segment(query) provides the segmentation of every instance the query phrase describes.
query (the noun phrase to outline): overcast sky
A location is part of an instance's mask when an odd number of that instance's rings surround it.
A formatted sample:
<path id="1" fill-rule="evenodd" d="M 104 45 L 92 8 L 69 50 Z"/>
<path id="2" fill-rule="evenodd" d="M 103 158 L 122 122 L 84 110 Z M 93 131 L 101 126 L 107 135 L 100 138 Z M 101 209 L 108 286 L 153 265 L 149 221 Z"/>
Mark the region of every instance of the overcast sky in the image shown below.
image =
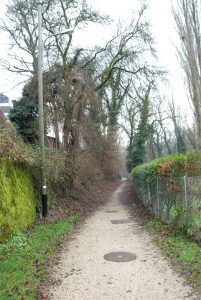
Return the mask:
<path id="1" fill-rule="evenodd" d="M 160 64 L 166 68 L 170 73 L 169 80 L 170 78 L 170 86 L 162 91 L 167 97 L 171 98 L 173 92 L 173 94 L 176 102 L 183 107 L 188 104 L 179 64 L 176 57 L 176 51 L 174 45 L 178 43 L 178 38 L 174 26 L 174 21 L 171 12 L 171 0 L 149 0 L 149 10 L 147 13 L 149 19 L 152 26 L 152 32 L 156 42 L 156 48 L 158 52 L 159 60 Z M 139 0 L 125 0 L 121 1 L 111 0 L 90 0 L 93 7 L 102 12 L 109 15 L 114 19 L 122 18 L 127 19 L 138 6 Z M 14 76 L 1 69 L 0 72 L 0 92 L 4 93 L 13 100 L 20 97 L 21 91 L 21 87 L 12 88 L 22 79 L 18 76 Z M 77 42 L 81 45 L 93 44 L 100 43 L 110 32 L 107 30 L 94 27 L 89 27 L 85 32 L 77 33 L 76 38 Z M 9 50 L 9 39 L 5 34 L 0 32 L 0 43 L 1 45 L 0 58 L 6 58 Z M 4 18 L 6 0 L 0 0 L 0 18 Z"/>

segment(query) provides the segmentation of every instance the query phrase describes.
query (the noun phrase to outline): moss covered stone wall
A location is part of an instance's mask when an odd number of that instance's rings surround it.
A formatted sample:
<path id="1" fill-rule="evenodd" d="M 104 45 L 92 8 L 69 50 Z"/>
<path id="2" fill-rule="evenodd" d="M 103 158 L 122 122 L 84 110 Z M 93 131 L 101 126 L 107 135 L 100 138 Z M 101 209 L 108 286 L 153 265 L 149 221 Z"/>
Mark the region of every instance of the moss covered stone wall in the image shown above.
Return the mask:
<path id="1" fill-rule="evenodd" d="M 34 186 L 34 181 L 30 171 L 25 168 L 24 167 L 12 164 L 11 162 L 1 161 L 0 164 L 0 241 L 4 241 L 9 235 L 25 228 L 32 224 L 35 218 L 36 211 L 35 207 L 36 207 L 35 195 Z"/>

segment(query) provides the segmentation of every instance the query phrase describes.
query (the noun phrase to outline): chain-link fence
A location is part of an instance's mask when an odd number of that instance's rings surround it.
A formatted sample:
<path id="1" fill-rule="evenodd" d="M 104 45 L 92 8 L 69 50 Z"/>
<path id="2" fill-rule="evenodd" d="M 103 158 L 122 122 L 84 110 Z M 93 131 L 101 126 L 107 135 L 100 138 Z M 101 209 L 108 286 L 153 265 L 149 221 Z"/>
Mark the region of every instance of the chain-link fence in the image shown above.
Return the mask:
<path id="1" fill-rule="evenodd" d="M 190 234 L 191 230 L 193 235 L 195 232 L 199 239 L 201 239 L 201 177 L 189 177 L 185 176 L 183 177 L 172 178 L 168 177 L 157 177 L 145 180 L 138 177 L 133 177 L 135 191 L 138 197 L 150 211 L 154 213 L 158 218 L 167 223 L 174 223 L 184 228 L 188 228 Z"/>

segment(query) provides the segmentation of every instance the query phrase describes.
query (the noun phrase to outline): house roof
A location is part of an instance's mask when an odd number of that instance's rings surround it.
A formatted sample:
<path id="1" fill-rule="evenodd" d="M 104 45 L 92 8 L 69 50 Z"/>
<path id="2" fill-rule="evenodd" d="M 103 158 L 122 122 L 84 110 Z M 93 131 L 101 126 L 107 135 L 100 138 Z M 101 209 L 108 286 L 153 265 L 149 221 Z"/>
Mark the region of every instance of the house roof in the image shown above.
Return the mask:
<path id="1" fill-rule="evenodd" d="M 3 103 L 8 103 L 9 105 L 9 98 L 3 94 L 1 92 L 0 94 L 0 104 Z"/>

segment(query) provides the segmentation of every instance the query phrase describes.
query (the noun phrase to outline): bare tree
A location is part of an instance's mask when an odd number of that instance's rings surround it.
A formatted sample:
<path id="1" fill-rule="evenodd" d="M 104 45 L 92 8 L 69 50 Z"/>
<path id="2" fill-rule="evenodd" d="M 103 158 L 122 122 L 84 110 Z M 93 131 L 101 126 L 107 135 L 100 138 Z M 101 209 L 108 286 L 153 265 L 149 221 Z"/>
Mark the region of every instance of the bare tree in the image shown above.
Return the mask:
<path id="1" fill-rule="evenodd" d="M 24 1 L 20 0 L 12 0 L 7 5 L 7 10 L 6 14 L 5 19 L 1 19 L 0 29 L 8 33 L 10 38 L 11 48 L 9 53 L 10 61 L 2 60 L 1 63 L 7 70 L 17 73 L 26 74 L 29 76 L 32 74 L 37 73 L 37 44 L 38 40 L 37 31 L 37 9 L 36 5 L 33 0 Z"/>
<path id="2" fill-rule="evenodd" d="M 166 126 L 165 128 L 164 119 L 164 115 L 163 117 L 161 111 L 159 108 L 158 115 L 158 122 L 162 132 L 162 136 L 167 150 L 167 152 L 170 156 L 172 153 L 170 143 L 170 138 L 168 138 L 168 130 Z M 167 119 L 166 117 L 165 120 Z"/>
<path id="3" fill-rule="evenodd" d="M 120 124 L 121 127 L 127 136 L 128 138 L 128 151 L 132 150 L 134 143 L 134 139 L 136 132 L 137 125 L 139 121 L 140 105 L 140 104 L 137 97 L 131 97 L 131 95 L 130 95 L 125 103 L 124 107 L 122 111 L 122 120 Z"/>
<path id="4" fill-rule="evenodd" d="M 96 23 L 102 23 L 107 21 L 107 17 L 101 15 L 87 5 L 85 1 L 79 0 L 80 1 L 72 0 L 65 1 L 59 0 L 50 0 L 46 1 L 43 1 L 43 22 L 44 48 L 45 66 L 49 62 L 50 65 L 54 65 L 56 61 L 63 65 L 64 70 L 67 67 L 69 60 L 73 37 L 73 33 L 60 35 L 59 33 L 64 32 L 71 28 L 75 29 L 82 28 L 91 22 Z M 2 61 L 2 65 L 10 71 L 28 75 L 37 73 L 37 60 L 38 52 L 37 48 L 38 36 L 37 1 L 33 0 L 10 0 L 7 5 L 6 20 L 1 20 L 2 26 L 1 24 L 0 29 L 8 33 L 11 41 L 11 48 L 10 61 Z M 77 53 L 76 51 L 72 61 L 76 64 Z"/>
<path id="5" fill-rule="evenodd" d="M 169 116 L 173 123 L 174 127 L 174 133 L 175 135 L 177 152 L 181 153 L 186 151 L 185 138 L 185 132 L 181 125 L 182 117 L 180 112 L 178 108 L 176 111 L 175 105 L 173 100 L 172 98 L 172 102 L 169 102 Z"/>
<path id="6" fill-rule="evenodd" d="M 189 146 L 188 149 L 196 150 L 197 148 L 196 133 L 196 129 L 194 123 L 191 129 L 189 126 L 189 124 L 185 131 L 185 134 L 187 138 L 187 145 L 189 142 Z"/>
<path id="7" fill-rule="evenodd" d="M 173 12 L 177 28 L 178 33 L 180 38 L 181 44 L 180 48 L 178 48 L 178 53 L 181 65 L 185 73 L 188 90 L 189 97 L 192 103 L 193 108 L 195 117 L 197 133 L 198 141 L 198 145 L 201 149 L 201 29 L 200 24 L 201 0 L 177 0 L 177 2 L 173 9 Z"/>

